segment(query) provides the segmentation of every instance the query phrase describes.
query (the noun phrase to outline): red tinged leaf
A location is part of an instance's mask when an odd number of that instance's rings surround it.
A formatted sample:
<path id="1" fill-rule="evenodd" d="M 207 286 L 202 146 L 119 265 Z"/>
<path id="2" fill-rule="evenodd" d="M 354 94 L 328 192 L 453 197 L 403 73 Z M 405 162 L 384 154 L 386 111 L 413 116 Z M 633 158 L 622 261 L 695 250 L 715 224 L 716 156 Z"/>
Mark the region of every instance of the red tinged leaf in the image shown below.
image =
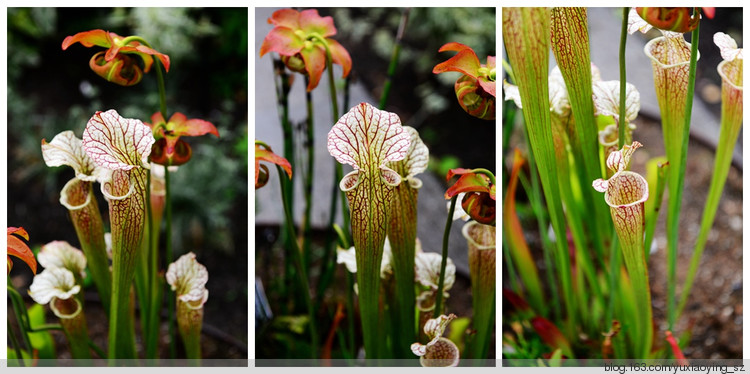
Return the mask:
<path id="1" fill-rule="evenodd" d="M 678 366 L 686 366 L 690 364 L 682 352 L 676 340 L 670 331 L 666 331 L 666 340 L 670 346 L 672 350 L 674 356 L 677 361 Z"/>
<path id="2" fill-rule="evenodd" d="M 23 228 L 9 227 L 7 229 L 7 272 L 10 273 L 12 266 L 11 256 L 17 257 L 26 263 L 30 267 L 35 275 L 37 271 L 37 262 L 33 253 L 26 243 L 23 242 L 19 237 L 29 240 L 29 235 Z"/>
<path id="3" fill-rule="evenodd" d="M 520 312 L 532 312 L 527 302 L 517 294 L 511 290 L 505 288 L 502 290 L 504 298 L 507 300 Z"/>
<path id="4" fill-rule="evenodd" d="M 531 323 L 534 329 L 539 335 L 545 343 L 554 349 L 560 349 L 566 356 L 570 358 L 574 357 L 570 344 L 560 330 L 551 322 L 545 318 L 537 316 L 531 319 Z"/>

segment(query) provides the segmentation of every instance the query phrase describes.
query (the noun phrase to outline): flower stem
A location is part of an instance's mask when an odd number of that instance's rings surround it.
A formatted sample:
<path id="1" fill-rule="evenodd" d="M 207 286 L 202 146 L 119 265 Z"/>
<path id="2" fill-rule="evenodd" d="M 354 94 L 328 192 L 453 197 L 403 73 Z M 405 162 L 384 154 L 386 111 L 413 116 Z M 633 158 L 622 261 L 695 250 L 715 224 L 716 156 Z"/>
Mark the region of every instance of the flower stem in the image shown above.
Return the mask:
<path id="1" fill-rule="evenodd" d="M 165 263 L 170 265 L 173 261 L 173 257 L 171 241 L 172 233 L 171 234 L 172 211 L 170 188 L 170 179 L 169 172 L 165 167 L 165 214 L 166 218 L 165 247 Z M 176 347 L 177 335 L 175 325 L 175 317 L 176 313 L 175 296 L 171 288 L 167 288 L 168 310 L 168 329 L 170 340 L 169 346 L 170 358 L 176 358 Z"/>
<path id="2" fill-rule="evenodd" d="M 448 241 L 453 220 L 453 215 L 458 195 L 454 195 L 451 199 L 450 205 L 446 221 L 443 238 L 442 247 L 442 254 L 441 265 L 438 282 L 438 287 L 436 297 L 435 306 L 433 314 L 433 318 L 438 318 L 442 313 L 443 294 L 445 269 L 447 265 L 448 253 Z"/>
<path id="3" fill-rule="evenodd" d="M 395 73 L 399 57 L 401 47 L 401 43 L 406 26 L 408 22 L 409 13 L 411 8 L 408 7 L 403 9 L 401 16 L 401 21 L 398 29 L 393 48 L 390 62 L 386 78 L 378 107 L 381 110 L 385 108 L 389 95 L 392 83 L 392 79 Z"/>
<path id="4" fill-rule="evenodd" d="M 306 91 L 306 95 L 307 119 L 306 123 L 307 127 L 307 138 L 305 144 L 307 151 L 307 169 L 303 184 L 303 188 L 305 200 L 305 208 L 302 228 L 303 242 L 302 251 L 305 257 L 304 263 L 306 267 L 311 263 L 311 239 L 312 241 L 311 228 L 312 196 L 315 152 L 314 141 L 314 115 L 311 92 Z M 306 83 L 310 80 L 306 75 Z"/>
<path id="5" fill-rule="evenodd" d="M 618 149 L 621 149 L 625 143 L 625 133 L 627 122 L 624 120 L 626 111 L 625 101 L 626 97 L 626 71 L 625 56 L 627 35 L 628 16 L 630 8 L 625 6 L 623 9 L 623 17 L 620 40 L 619 59 L 620 81 L 620 104 L 619 119 L 620 117 L 618 136 Z"/>
<path id="6" fill-rule="evenodd" d="M 671 191 L 669 201 L 669 215 L 672 219 L 668 219 L 668 241 L 669 245 L 668 256 L 668 275 L 667 312 L 668 330 L 673 331 L 677 315 L 675 304 L 676 268 L 679 233 L 679 214 L 682 202 L 681 198 L 683 190 L 686 165 L 688 143 L 693 100 L 696 75 L 700 22 L 699 22 L 691 35 L 691 52 L 687 92 L 687 98 L 684 117 L 685 121 L 683 129 L 681 151 L 681 155 L 678 167 L 677 185 Z M 694 12 L 695 16 L 699 16 L 699 8 L 695 8 Z"/>
<path id="7" fill-rule="evenodd" d="M 317 319 L 313 308 L 308 281 L 301 254 L 296 240 L 291 240 L 292 247 L 290 250 L 295 264 L 297 268 L 297 276 L 300 289 L 303 295 L 308 314 L 311 338 L 311 343 L 312 359 L 316 359 L 318 354 L 318 350 Z M 288 197 L 285 191 L 283 182 L 280 183 L 281 189 L 283 206 L 286 220 L 289 224 L 286 225 L 289 238 L 295 238 L 294 228 L 291 223 L 293 218 L 290 207 L 287 200 Z M 283 180 L 285 173 L 281 167 L 277 165 L 278 172 L 280 181 Z"/>
<path id="8" fill-rule="evenodd" d="M 19 342 L 15 334 L 12 330 L 10 319 L 8 317 L 7 322 L 7 329 L 9 338 L 11 342 L 11 346 L 15 352 L 16 356 L 16 360 L 18 361 L 18 366 L 22 366 L 25 367 L 25 361 L 23 357 Z"/>

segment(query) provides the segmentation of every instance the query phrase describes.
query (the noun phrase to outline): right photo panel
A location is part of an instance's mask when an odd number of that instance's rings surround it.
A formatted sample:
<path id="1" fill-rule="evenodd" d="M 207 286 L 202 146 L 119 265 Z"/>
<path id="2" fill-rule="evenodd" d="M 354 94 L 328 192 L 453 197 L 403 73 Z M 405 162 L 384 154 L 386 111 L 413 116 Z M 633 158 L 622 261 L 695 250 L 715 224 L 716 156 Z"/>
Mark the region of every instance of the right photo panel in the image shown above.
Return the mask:
<path id="1" fill-rule="evenodd" d="M 742 142 L 738 139 L 743 122 L 743 12 L 741 8 L 502 8 L 502 203 L 502 356 L 502 366 L 622 366 L 623 371 L 660 365 L 741 365 L 743 349 L 743 237 L 743 175 Z"/>

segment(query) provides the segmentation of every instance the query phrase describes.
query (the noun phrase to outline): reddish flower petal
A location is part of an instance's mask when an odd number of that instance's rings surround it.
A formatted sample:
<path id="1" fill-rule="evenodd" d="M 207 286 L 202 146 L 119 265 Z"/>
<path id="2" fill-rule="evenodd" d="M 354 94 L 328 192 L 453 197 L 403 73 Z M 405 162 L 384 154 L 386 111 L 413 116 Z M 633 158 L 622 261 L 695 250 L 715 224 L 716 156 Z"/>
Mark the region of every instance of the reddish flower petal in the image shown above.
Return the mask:
<path id="1" fill-rule="evenodd" d="M 486 92 L 494 97 L 496 97 L 496 86 L 495 81 L 490 81 L 483 77 L 481 77 L 477 79 L 477 80 L 479 84 Z"/>
<path id="2" fill-rule="evenodd" d="M 143 73 L 140 67 L 130 57 L 123 55 L 119 55 L 114 59 L 110 61 L 106 60 L 104 50 L 93 55 L 89 62 L 90 68 L 98 75 L 111 82 L 124 86 L 131 86 L 140 82 L 142 78 Z"/>
<path id="3" fill-rule="evenodd" d="M 324 17 L 320 17 L 316 9 L 308 9 L 302 11 L 299 16 L 299 27 L 305 34 L 309 35 L 313 33 L 316 33 L 323 37 L 335 35 L 337 31 L 334 25 L 333 17 L 328 16 Z"/>
<path id="4" fill-rule="evenodd" d="M 161 62 L 164 66 L 166 71 L 169 72 L 170 63 L 170 59 L 168 55 L 159 52 L 151 48 L 147 47 L 143 45 L 138 45 L 133 47 L 126 46 L 121 49 L 121 53 L 128 53 L 131 51 L 133 51 L 143 58 L 145 64 L 144 71 L 147 72 L 149 71 L 151 63 L 149 63 L 150 57 L 147 59 L 148 56 L 156 56 Z"/>
<path id="5" fill-rule="evenodd" d="M 29 236 L 25 229 L 21 227 L 20 228 L 12 227 L 8 227 L 7 230 L 7 235 L 14 234 L 22 237 L 28 241 L 29 240 Z"/>
<path id="6" fill-rule="evenodd" d="M 256 185 L 258 181 L 258 174 L 259 170 L 258 166 L 260 161 L 270 162 L 282 167 L 288 175 L 291 180 L 292 174 L 291 164 L 283 157 L 279 156 L 272 152 L 270 148 L 267 149 L 257 143 L 255 146 L 256 172 Z"/>
<path id="7" fill-rule="evenodd" d="M 462 192 L 485 192 L 489 194 L 490 188 L 489 181 L 486 176 L 479 174 L 465 174 L 460 177 L 453 186 L 448 189 L 445 194 L 445 198 L 448 199 Z"/>
<path id="8" fill-rule="evenodd" d="M 7 252 L 8 256 L 13 256 L 18 258 L 25 262 L 30 267 L 35 275 L 37 271 L 37 262 L 32 251 L 30 249 L 26 243 L 25 243 L 15 235 L 21 236 L 27 240 L 29 239 L 27 232 L 22 228 L 9 227 L 7 230 Z M 8 274 L 12 266 L 12 262 L 10 261 L 10 257 L 8 257 Z"/>
<path id="9" fill-rule="evenodd" d="M 326 55 L 322 47 L 316 46 L 311 47 L 313 48 L 300 50 L 300 52 L 305 62 L 305 68 L 309 76 L 309 83 L 306 91 L 311 91 L 317 86 L 326 67 Z"/>
<path id="10" fill-rule="evenodd" d="M 494 56 L 488 56 L 487 58 L 487 62 L 486 67 L 489 69 L 495 69 L 496 67 L 496 57 Z"/>
<path id="11" fill-rule="evenodd" d="M 479 75 L 478 71 L 481 65 L 477 56 L 473 50 L 469 49 L 462 49 L 455 56 L 444 62 L 437 65 L 433 68 L 433 73 L 437 74 L 449 71 L 457 71 L 475 78 Z"/>
<path id="12" fill-rule="evenodd" d="M 449 51 L 453 51 L 457 52 L 468 49 L 472 49 L 469 47 L 461 43 L 455 42 L 451 42 L 444 44 L 439 50 L 439 52 Z"/>
<path id="13" fill-rule="evenodd" d="M 494 226 L 496 221 L 496 203 L 493 197 L 492 199 L 489 194 L 484 192 L 467 192 L 462 201 L 462 207 L 469 216 L 476 221 L 482 224 Z"/>
<path id="14" fill-rule="evenodd" d="M 296 30 L 300 28 L 299 22 L 300 14 L 297 10 L 291 9 L 282 9 L 274 12 L 271 17 L 267 21 L 271 24 Z"/>
<path id="15" fill-rule="evenodd" d="M 702 9 L 703 11 L 709 19 L 713 19 L 715 14 L 715 8 L 713 7 L 703 7 Z"/>
<path id="16" fill-rule="evenodd" d="M 78 33 L 72 36 L 67 36 L 62 43 L 62 49 L 65 50 L 71 45 L 79 41 L 84 47 L 91 47 L 95 45 L 108 48 L 112 46 L 112 38 L 107 31 L 99 29 Z M 117 36 L 116 34 L 112 33 L 110 34 Z"/>
<path id="17" fill-rule="evenodd" d="M 299 37 L 294 31 L 293 29 L 279 26 L 271 30 L 266 36 L 260 49 L 260 57 L 269 52 L 275 52 L 285 56 L 293 56 L 301 51 L 304 46 L 304 40 Z"/>
<path id="18" fill-rule="evenodd" d="M 454 169 L 450 169 L 446 176 L 446 181 L 450 181 L 454 176 L 459 175 L 469 174 L 472 173 L 472 169 L 460 168 L 456 168 Z"/>
<path id="19" fill-rule="evenodd" d="M 166 121 L 162 115 L 161 112 L 155 112 L 151 117 L 151 123 L 144 123 L 154 130 L 154 127 L 160 126 L 158 125 L 166 126 Z"/>
<path id="20" fill-rule="evenodd" d="M 334 40 L 328 38 L 327 40 L 332 57 L 333 63 L 337 64 L 343 67 L 343 72 L 342 77 L 347 77 L 351 69 L 352 63 L 351 57 L 346 49 L 340 44 Z"/>
<path id="21" fill-rule="evenodd" d="M 171 130 L 173 135 L 180 136 L 201 136 L 209 133 L 219 137 L 219 133 L 215 126 L 210 122 L 199 119 L 192 119 L 188 120 L 184 114 L 178 112 L 171 117 L 167 126 L 169 130 Z"/>

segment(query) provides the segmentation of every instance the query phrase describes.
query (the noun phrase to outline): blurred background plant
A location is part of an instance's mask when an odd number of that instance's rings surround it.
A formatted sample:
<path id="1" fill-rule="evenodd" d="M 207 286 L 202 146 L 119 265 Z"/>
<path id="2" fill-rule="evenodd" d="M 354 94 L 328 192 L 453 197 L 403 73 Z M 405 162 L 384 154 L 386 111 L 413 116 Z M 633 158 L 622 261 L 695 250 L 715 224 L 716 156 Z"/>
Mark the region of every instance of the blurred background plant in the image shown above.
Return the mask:
<path id="1" fill-rule="evenodd" d="M 206 331 L 222 344 L 204 348 L 205 358 L 247 358 L 247 190 L 248 135 L 247 128 L 247 11 L 243 8 L 95 8 L 8 8 L 8 219 L 35 233 L 33 246 L 55 240 L 77 241 L 66 210 L 58 202 L 60 188 L 70 176 L 67 168 L 47 168 L 42 159 L 39 142 L 69 128 L 80 137 L 88 119 L 95 111 L 115 108 L 124 116 L 147 121 L 160 108 L 156 79 L 144 79 L 138 86 L 125 90 L 98 77 L 86 65 L 92 51 L 78 47 L 61 50 L 63 38 L 81 31 L 100 28 L 124 35 L 140 35 L 170 57 L 174 68 L 165 76 L 170 112 L 180 112 L 212 122 L 222 135 L 218 139 L 192 138 L 193 160 L 175 174 L 171 188 L 173 204 L 173 246 L 176 256 L 192 251 L 203 259 L 212 276 L 208 286 L 213 302 L 206 305 Z M 30 280 L 13 279 L 25 287 Z M 106 206 L 102 198 L 98 205 Z"/>

